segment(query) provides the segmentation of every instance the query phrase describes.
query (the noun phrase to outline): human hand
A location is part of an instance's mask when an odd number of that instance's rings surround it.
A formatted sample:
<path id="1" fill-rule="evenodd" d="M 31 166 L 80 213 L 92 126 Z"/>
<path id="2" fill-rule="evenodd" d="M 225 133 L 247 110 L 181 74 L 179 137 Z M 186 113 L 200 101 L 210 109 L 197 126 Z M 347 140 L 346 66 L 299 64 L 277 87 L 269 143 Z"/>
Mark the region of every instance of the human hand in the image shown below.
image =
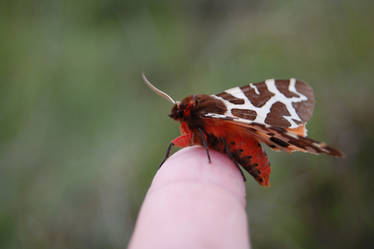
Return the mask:
<path id="1" fill-rule="evenodd" d="M 250 248 L 247 220 L 245 209 L 245 186 L 240 172 L 228 157 L 211 149 L 212 164 L 208 163 L 206 152 L 202 147 L 195 146 L 182 149 L 169 158 L 159 170 L 155 176 L 141 208 L 133 235 L 129 245 L 129 249 L 156 248 L 189 248 L 199 249 L 204 248 Z"/>

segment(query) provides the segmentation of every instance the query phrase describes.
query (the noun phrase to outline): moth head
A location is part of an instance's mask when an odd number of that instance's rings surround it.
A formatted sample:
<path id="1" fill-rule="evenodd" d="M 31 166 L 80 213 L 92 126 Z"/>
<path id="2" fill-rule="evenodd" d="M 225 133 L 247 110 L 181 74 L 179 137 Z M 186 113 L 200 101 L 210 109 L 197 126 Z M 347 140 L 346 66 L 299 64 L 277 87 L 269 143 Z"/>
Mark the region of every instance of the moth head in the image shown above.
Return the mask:
<path id="1" fill-rule="evenodd" d="M 173 107 L 169 116 L 170 117 L 176 120 L 180 121 L 187 120 L 191 118 L 191 113 L 194 112 L 194 109 L 197 103 L 196 100 L 195 95 L 191 96 L 189 96 L 185 98 L 180 102 L 177 101 L 175 105 Z"/>
<path id="2" fill-rule="evenodd" d="M 179 102 L 177 102 L 173 107 L 171 110 L 171 113 L 169 115 L 170 118 L 177 120 L 182 120 L 184 116 L 184 111 L 181 106 Z"/>

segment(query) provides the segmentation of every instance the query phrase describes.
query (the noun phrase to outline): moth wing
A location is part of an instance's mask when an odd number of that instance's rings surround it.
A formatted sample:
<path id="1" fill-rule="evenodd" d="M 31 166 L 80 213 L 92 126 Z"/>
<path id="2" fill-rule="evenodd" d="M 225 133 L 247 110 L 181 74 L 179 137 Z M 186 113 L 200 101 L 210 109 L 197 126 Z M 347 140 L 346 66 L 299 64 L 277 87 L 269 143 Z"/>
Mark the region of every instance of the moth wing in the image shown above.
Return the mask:
<path id="1" fill-rule="evenodd" d="M 216 119 L 216 125 L 223 125 L 219 122 L 230 122 L 234 127 L 241 128 L 243 133 L 248 133 L 255 137 L 260 141 L 266 144 L 271 148 L 276 151 L 285 151 L 289 152 L 298 151 L 310 153 L 315 154 L 325 154 L 337 157 L 342 157 L 344 156 L 342 152 L 323 143 L 304 136 L 300 132 L 300 134 L 288 130 L 284 128 L 270 126 L 254 122 L 248 123 L 238 122 L 230 118 L 220 117 L 216 116 L 214 117 L 205 117 L 208 118 Z"/>
<path id="2" fill-rule="evenodd" d="M 223 115 L 228 118 L 232 118 L 239 122 L 248 124 L 255 122 L 260 124 L 283 128 L 295 129 L 303 125 L 311 118 L 314 107 L 314 96 L 312 88 L 306 83 L 292 78 L 289 80 L 278 80 L 270 79 L 262 82 L 254 83 L 240 87 L 231 88 L 221 93 L 212 96 L 224 102 L 227 108 L 227 112 Z M 214 117 L 216 113 L 207 113 L 206 116 Z"/>

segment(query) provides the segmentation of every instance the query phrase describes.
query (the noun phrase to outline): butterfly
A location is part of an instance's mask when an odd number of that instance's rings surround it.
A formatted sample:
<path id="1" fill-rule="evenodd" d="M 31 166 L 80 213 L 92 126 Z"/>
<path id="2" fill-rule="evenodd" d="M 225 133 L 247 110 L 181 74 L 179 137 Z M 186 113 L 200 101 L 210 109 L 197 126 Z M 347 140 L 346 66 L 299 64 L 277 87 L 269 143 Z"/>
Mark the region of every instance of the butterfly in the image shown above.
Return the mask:
<path id="1" fill-rule="evenodd" d="M 292 78 L 288 80 L 281 80 L 269 79 L 262 82 L 248 84 L 241 87 L 235 87 L 213 95 L 200 94 L 188 96 L 181 101 L 176 101 L 168 95 L 151 84 L 143 74 L 143 80 L 154 92 L 162 96 L 174 105 L 169 116 L 180 123 L 181 135 L 170 142 L 164 159 L 161 164 L 162 165 L 168 157 L 173 146 L 182 147 L 193 145 L 202 145 L 206 150 L 209 162 L 211 161 L 208 149 L 213 149 L 227 154 L 241 172 L 245 181 L 245 177 L 240 166 L 256 179 L 261 186 L 269 186 L 269 179 L 271 168 L 266 152 L 261 148 L 261 143 L 268 145 L 272 150 L 289 152 L 298 151 L 316 154 L 325 154 L 337 157 L 343 157 L 342 152 L 323 143 L 307 137 L 306 123 L 311 118 L 314 107 L 314 98 L 313 89 L 305 82 Z"/>

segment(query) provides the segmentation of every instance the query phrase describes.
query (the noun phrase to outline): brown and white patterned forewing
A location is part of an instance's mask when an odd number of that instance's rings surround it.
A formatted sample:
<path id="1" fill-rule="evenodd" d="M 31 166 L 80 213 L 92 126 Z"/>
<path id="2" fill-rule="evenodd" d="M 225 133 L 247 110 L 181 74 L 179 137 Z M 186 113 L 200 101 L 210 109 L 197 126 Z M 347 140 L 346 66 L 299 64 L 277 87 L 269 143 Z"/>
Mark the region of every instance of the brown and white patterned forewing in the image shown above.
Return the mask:
<path id="1" fill-rule="evenodd" d="M 226 114 L 221 114 L 210 113 L 206 114 L 207 117 L 232 119 L 236 121 L 249 124 L 253 122 L 270 126 L 284 128 L 289 128 L 294 129 L 306 123 L 310 118 L 312 114 L 314 106 L 314 97 L 312 88 L 304 82 L 295 79 L 285 80 L 278 80 L 270 79 L 263 82 L 255 83 L 240 87 L 233 88 L 212 96 L 224 102 L 227 108 Z"/>

